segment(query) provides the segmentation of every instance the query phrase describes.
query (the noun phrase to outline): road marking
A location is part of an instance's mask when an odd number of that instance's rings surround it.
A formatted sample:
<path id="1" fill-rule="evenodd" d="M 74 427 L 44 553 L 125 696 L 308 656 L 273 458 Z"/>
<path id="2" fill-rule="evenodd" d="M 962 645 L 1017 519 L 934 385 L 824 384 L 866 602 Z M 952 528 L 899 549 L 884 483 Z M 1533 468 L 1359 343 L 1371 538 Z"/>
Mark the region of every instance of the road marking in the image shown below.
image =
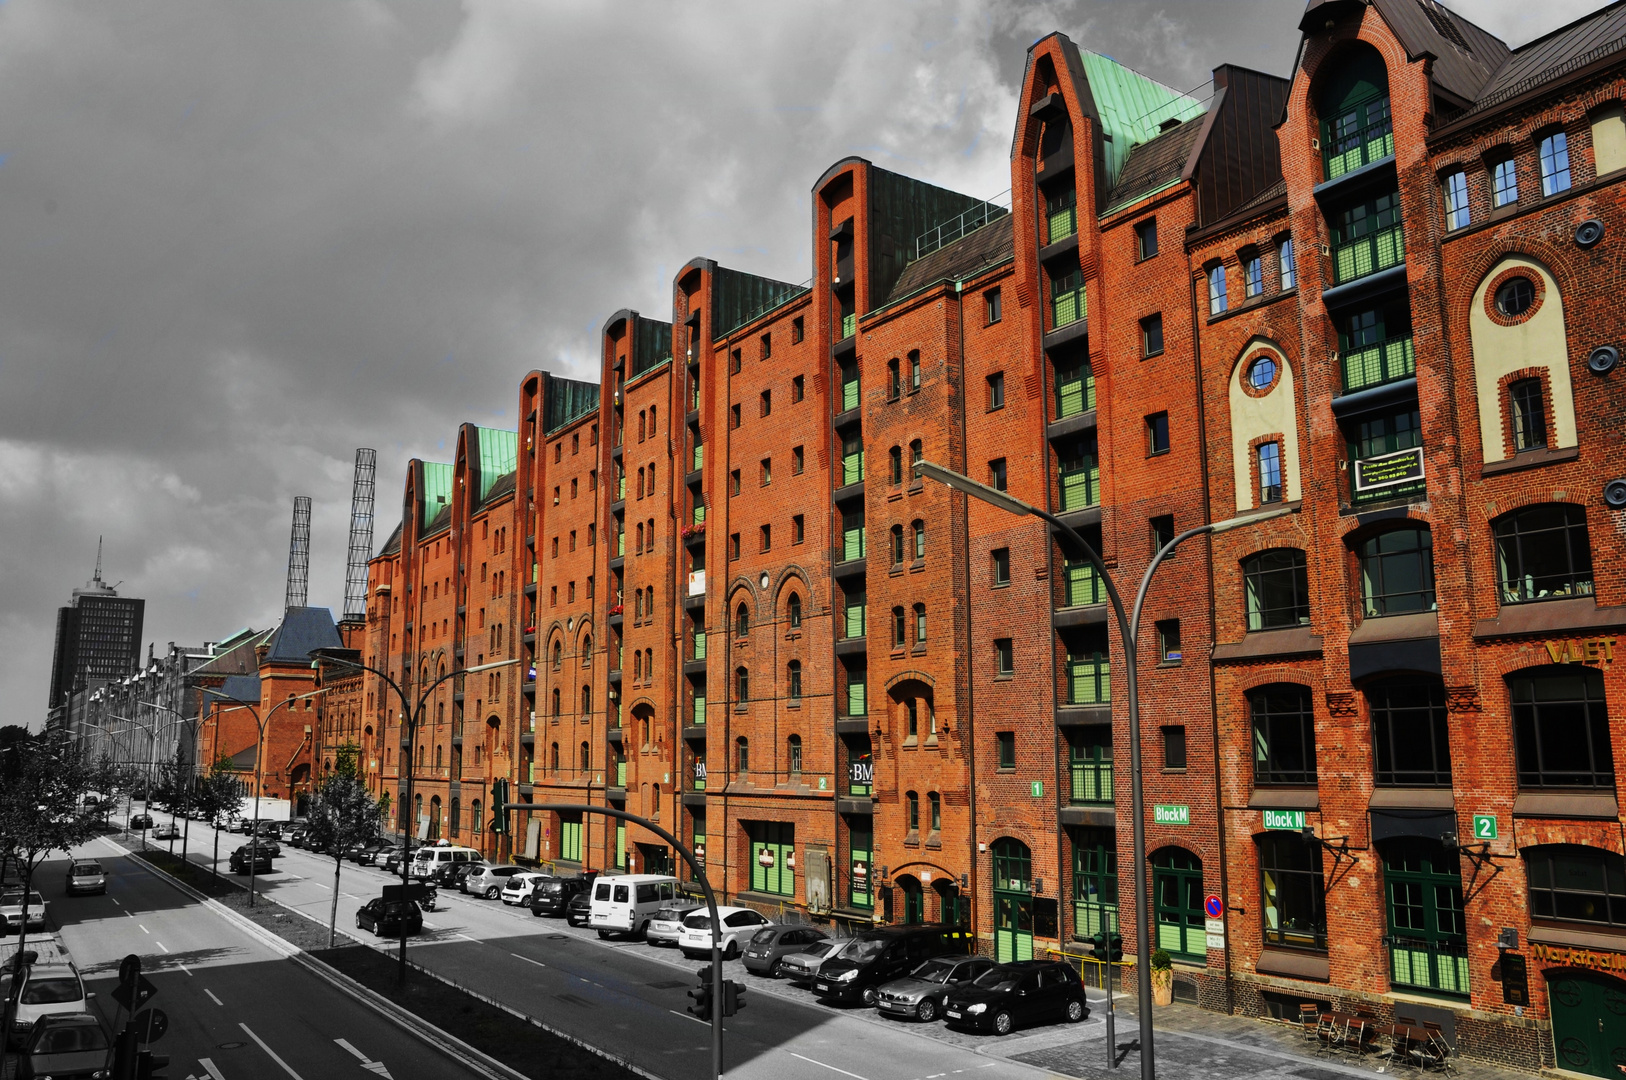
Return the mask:
<path id="1" fill-rule="evenodd" d="M 210 1059 L 206 1058 L 200 1058 L 199 1063 L 206 1071 L 213 1080 L 224 1080 L 224 1078 L 218 1069 Z"/>
<path id="2" fill-rule="evenodd" d="M 387 1069 L 382 1062 L 370 1060 L 367 1055 L 343 1038 L 334 1039 L 337 1044 L 358 1058 L 363 1067 L 387 1080 L 392 1080 L 391 1076 Z"/>
<path id="3" fill-rule="evenodd" d="M 137 924 L 143 932 L 150 935 L 150 931 L 142 924 Z"/>
<path id="4" fill-rule="evenodd" d="M 866 1080 L 864 1078 L 836 1067 L 796 1053 L 791 1051 L 787 1051 L 792 1056 L 804 1061 L 817 1065 L 846 1076 L 854 1078 L 854 1080 Z"/>
<path id="5" fill-rule="evenodd" d="M 676 1010 L 667 1010 L 674 1015 L 682 1017 L 703 1025 L 710 1026 L 707 1022 L 686 1013 L 680 1012 Z"/>
<path id="6" fill-rule="evenodd" d="M 223 1003 L 210 989 L 206 988 L 205 993 L 219 1006 L 223 1007 Z"/>
<path id="7" fill-rule="evenodd" d="M 115 897 L 110 897 L 113 903 L 118 906 L 122 906 L 119 900 Z"/>
<path id="8" fill-rule="evenodd" d="M 341 896 L 349 899 L 356 900 L 362 899 L 357 895 L 346 892 L 341 892 Z"/>
<path id="9" fill-rule="evenodd" d="M 460 933 L 453 935 L 476 944 L 481 943 L 480 941 L 466 934 Z"/>
<path id="10" fill-rule="evenodd" d="M 185 965 L 177 962 L 177 966 L 186 973 L 190 977 L 195 977 L 193 972 Z"/>
<path id="11" fill-rule="evenodd" d="M 155 942 L 167 955 L 170 951 L 161 941 Z"/>
<path id="12" fill-rule="evenodd" d="M 127 909 L 125 912 L 126 916 L 134 918 L 135 917 L 133 912 Z"/>
<path id="13" fill-rule="evenodd" d="M 517 958 L 540 967 L 547 967 L 547 965 L 543 963 L 516 953 L 511 953 L 511 955 Z"/>
<path id="14" fill-rule="evenodd" d="M 239 1026 L 260 1046 L 262 1050 L 290 1076 L 297 1080 L 304 1080 L 256 1034 L 245 1024 L 240 1023 Z"/>

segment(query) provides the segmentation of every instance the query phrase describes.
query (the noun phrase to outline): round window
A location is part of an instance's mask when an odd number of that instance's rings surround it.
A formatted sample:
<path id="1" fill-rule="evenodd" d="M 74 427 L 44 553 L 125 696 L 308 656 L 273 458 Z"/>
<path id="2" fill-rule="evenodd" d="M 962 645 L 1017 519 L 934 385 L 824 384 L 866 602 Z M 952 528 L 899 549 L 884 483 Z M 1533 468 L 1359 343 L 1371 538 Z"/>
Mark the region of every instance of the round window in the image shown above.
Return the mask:
<path id="1" fill-rule="evenodd" d="M 1274 383 L 1278 369 L 1276 361 L 1268 355 L 1261 355 L 1253 361 L 1248 370 L 1247 377 L 1250 385 L 1257 390 L 1266 390 Z"/>
<path id="2" fill-rule="evenodd" d="M 1505 317 L 1514 318 L 1522 315 L 1530 309 L 1534 301 L 1535 291 L 1532 283 L 1527 277 L 1519 276 L 1505 281 L 1496 291 L 1494 302 L 1497 312 Z"/>

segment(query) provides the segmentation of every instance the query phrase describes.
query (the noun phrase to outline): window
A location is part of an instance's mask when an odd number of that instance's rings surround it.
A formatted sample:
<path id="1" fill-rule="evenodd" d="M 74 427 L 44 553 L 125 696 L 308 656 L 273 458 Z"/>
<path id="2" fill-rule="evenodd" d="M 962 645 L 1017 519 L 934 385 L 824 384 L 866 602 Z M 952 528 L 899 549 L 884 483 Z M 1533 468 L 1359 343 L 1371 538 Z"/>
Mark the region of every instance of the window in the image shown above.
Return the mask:
<path id="1" fill-rule="evenodd" d="M 941 798 L 938 792 L 928 792 L 929 818 L 929 829 L 933 834 L 941 831 Z"/>
<path id="2" fill-rule="evenodd" d="M 1164 350 L 1164 343 L 1163 322 L 1161 313 L 1153 313 L 1140 321 L 1143 357 L 1151 357 L 1161 354 Z"/>
<path id="3" fill-rule="evenodd" d="M 748 669 L 742 666 L 736 669 L 735 690 L 735 699 L 737 703 L 743 704 L 750 700 L 749 691 L 749 676 Z M 741 772 L 745 771 L 742 765 Z"/>
<path id="4" fill-rule="evenodd" d="M 1160 515 L 1149 519 L 1149 529 L 1152 554 L 1160 551 L 1175 538 L 1173 515 Z"/>
<path id="5" fill-rule="evenodd" d="M 1250 631 L 1274 629 L 1309 624 L 1309 615 L 1307 569 L 1303 551 L 1296 549 L 1276 549 L 1253 556 L 1243 562 L 1247 624 Z"/>
<path id="6" fill-rule="evenodd" d="M 769 486 L 771 483 L 771 458 L 764 458 L 759 463 L 759 486 Z"/>
<path id="7" fill-rule="evenodd" d="M 802 667 L 800 662 L 793 660 L 787 666 L 787 694 L 791 701 L 800 701 L 802 696 Z M 800 772 L 800 745 L 798 739 L 796 747 L 797 753 L 796 771 Z"/>
<path id="8" fill-rule="evenodd" d="M 889 475 L 890 483 L 894 485 L 901 485 L 903 477 L 903 466 L 902 451 L 900 447 L 894 446 L 889 450 Z"/>
<path id="9" fill-rule="evenodd" d="M 1434 610 L 1436 606 L 1434 586 L 1431 533 L 1428 529 L 1404 528 L 1383 533 L 1364 541 L 1359 548 L 1362 591 L 1366 617 L 1375 617 Z"/>
<path id="10" fill-rule="evenodd" d="M 798 375 L 792 379 L 792 403 L 799 403 L 804 399 L 805 391 L 804 376 Z M 800 326 L 799 318 L 796 325 Z M 801 340 L 798 336 L 795 340 Z"/>
<path id="11" fill-rule="evenodd" d="M 741 349 L 735 349 L 731 351 L 730 360 L 730 372 L 737 375 L 741 370 Z"/>
<path id="12" fill-rule="evenodd" d="M 731 429 L 738 429 L 741 425 L 741 418 L 742 410 L 740 404 L 736 404 L 730 407 L 730 425 Z"/>
<path id="13" fill-rule="evenodd" d="M 1007 488 L 1007 472 L 1006 459 L 1000 458 L 989 462 L 989 484 L 997 490 L 1004 492 Z"/>
<path id="14" fill-rule="evenodd" d="M 1286 291 L 1296 288 L 1296 267 L 1292 237 L 1284 237 L 1278 243 L 1277 250 L 1281 279 L 1281 290 Z"/>
<path id="15" fill-rule="evenodd" d="M 1137 259 L 1143 261 L 1156 256 L 1158 252 L 1158 239 L 1156 219 L 1152 218 L 1138 223 L 1134 227 L 1137 249 Z"/>
<path id="16" fill-rule="evenodd" d="M 740 533 L 734 533 L 730 535 L 729 543 L 730 555 L 731 561 L 736 561 L 740 558 L 741 552 Z"/>
<path id="17" fill-rule="evenodd" d="M 1495 163 L 1492 169 L 1492 207 L 1502 207 L 1516 202 L 1518 197 L 1515 162 L 1512 158 L 1507 158 Z"/>
<path id="18" fill-rule="evenodd" d="M 861 591 L 847 591 L 844 598 L 844 637 L 848 639 L 863 639 L 867 633 L 867 595 Z"/>
<path id="19" fill-rule="evenodd" d="M 988 398 L 988 411 L 1002 409 L 1005 403 L 1005 384 L 1003 372 L 998 372 L 987 376 Z"/>
<path id="20" fill-rule="evenodd" d="M 1224 264 L 1216 264 L 1206 271 L 1209 302 L 1209 308 L 1211 317 L 1223 313 L 1228 309 L 1228 301 L 1226 289 L 1226 272 Z"/>
<path id="21" fill-rule="evenodd" d="M 800 343 L 804 337 L 804 321 L 802 317 L 797 317 L 792 321 L 791 334 L 792 343 Z"/>
<path id="22" fill-rule="evenodd" d="M 1313 708 L 1309 692 L 1305 687 L 1291 684 L 1279 684 L 1256 689 L 1248 694 L 1254 744 L 1254 769 L 1256 785 L 1312 785 L 1316 784 L 1316 770 Z"/>
<path id="23" fill-rule="evenodd" d="M 730 477 L 730 488 L 732 496 L 738 496 L 741 491 L 741 471 L 737 469 L 731 472 Z"/>
<path id="24" fill-rule="evenodd" d="M 891 545 L 891 563 L 894 568 L 900 567 L 904 561 L 904 533 L 902 525 L 893 525 L 890 531 Z"/>
<path id="25" fill-rule="evenodd" d="M 743 638 L 749 634 L 750 624 L 749 612 L 746 604 L 742 603 L 736 609 L 734 625 L 734 632 L 736 637 Z"/>
<path id="26" fill-rule="evenodd" d="M 996 747 L 998 767 L 1002 769 L 1015 769 L 1016 757 L 1015 735 L 1014 731 L 996 732 Z"/>
<path id="27" fill-rule="evenodd" d="M 772 349 L 771 334 L 763 334 L 760 338 L 760 358 L 765 360 L 771 357 Z"/>
<path id="28" fill-rule="evenodd" d="M 1163 848 L 1152 855 L 1154 914 L 1157 946 L 1168 952 L 1200 962 L 1206 958 L 1204 926 L 1202 863 L 1194 854 L 1183 848 Z"/>
<path id="29" fill-rule="evenodd" d="M 1524 854 L 1528 873 L 1530 910 L 1534 917 L 1626 927 L 1626 857 L 1604 850 L 1573 845 L 1544 845 L 1525 849 Z"/>
<path id="30" fill-rule="evenodd" d="M 765 390 L 759 396 L 759 416 L 766 417 L 771 414 L 771 391 Z"/>
<path id="31" fill-rule="evenodd" d="M 1597 670 L 1560 665 L 1508 677 L 1513 714 L 1518 783 L 1523 788 L 1562 788 L 1613 789 L 1614 774 L 1602 675 Z"/>
<path id="32" fill-rule="evenodd" d="M 1001 291 L 998 287 L 989 290 L 984 294 L 985 300 L 985 311 L 987 324 L 992 324 L 1000 322 L 1002 318 L 1002 306 Z"/>
<path id="33" fill-rule="evenodd" d="M 1256 449 L 1259 480 L 1259 503 L 1264 504 L 1282 501 L 1283 496 L 1280 454 L 1280 443 L 1273 441 L 1260 444 Z"/>
<path id="34" fill-rule="evenodd" d="M 760 526 L 760 552 L 767 552 L 771 550 L 771 526 L 767 525 Z"/>
<path id="35" fill-rule="evenodd" d="M 1045 193 L 1046 209 L 1046 244 L 1054 244 L 1077 233 L 1076 201 L 1077 197 L 1075 185 L 1070 181 Z"/>
<path id="36" fill-rule="evenodd" d="M 1177 664 L 1183 661 L 1180 624 L 1178 619 L 1159 621 L 1155 623 L 1159 652 L 1160 663 Z"/>
<path id="37" fill-rule="evenodd" d="M 908 354 L 909 364 L 909 389 L 911 393 L 918 391 L 921 387 L 922 374 L 921 369 L 921 359 L 919 351 L 913 351 Z"/>
<path id="38" fill-rule="evenodd" d="M 994 640 L 994 650 L 996 665 L 996 676 L 1010 676 L 1014 674 L 1013 640 L 1008 637 Z"/>
<path id="39" fill-rule="evenodd" d="M 799 514 L 792 517 L 792 541 L 793 545 L 798 545 L 804 542 L 804 516 Z"/>
<path id="40" fill-rule="evenodd" d="M 1264 937 L 1266 943 L 1317 949 L 1326 949 L 1326 926 L 1321 849 L 1317 843 L 1291 831 L 1273 831 L 1258 838 Z"/>
<path id="41" fill-rule="evenodd" d="M 742 736 L 736 739 L 735 769 L 737 774 L 744 775 L 749 772 L 749 748 L 748 739 Z"/>
<path id="42" fill-rule="evenodd" d="M 913 607 L 915 627 L 915 640 L 917 645 L 923 645 L 927 638 L 927 620 L 925 605 L 917 603 Z"/>
<path id="43" fill-rule="evenodd" d="M 1385 680 L 1367 687 L 1365 691 L 1373 721 L 1374 768 L 1375 783 L 1380 786 L 1451 787 L 1451 773 L 1447 718 L 1443 685 L 1437 681 L 1403 678 Z"/>
<path id="44" fill-rule="evenodd" d="M 899 605 L 892 609 L 892 646 L 895 650 L 904 648 L 907 642 L 907 626 L 905 609 Z"/>
<path id="45" fill-rule="evenodd" d="M 906 830 L 912 834 L 919 832 L 919 798 L 916 792 L 910 791 L 905 793 L 906 823 Z"/>
<path id="46" fill-rule="evenodd" d="M 1184 725 L 1168 725 L 1162 727 L 1164 759 L 1164 768 L 1168 770 L 1182 770 L 1187 768 L 1187 755 L 1186 730 Z"/>
<path id="47" fill-rule="evenodd" d="M 900 362 L 897 358 L 893 358 L 887 362 L 887 400 L 895 400 L 902 395 Z"/>
<path id="48" fill-rule="evenodd" d="M 803 771 L 802 741 L 800 736 L 792 734 L 787 738 L 787 762 L 789 774 L 793 777 L 799 777 Z"/>
<path id="49" fill-rule="evenodd" d="M 1107 945 L 1106 936 L 1118 933 L 1118 886 L 1116 868 L 1116 838 L 1112 829 L 1080 828 L 1073 832 L 1073 936 L 1078 939 L 1095 940 L 1102 946 Z"/>
<path id="50" fill-rule="evenodd" d="M 1149 456 L 1168 452 L 1170 448 L 1168 414 L 1164 411 L 1144 417 L 1147 439 L 1147 452 Z"/>
<path id="51" fill-rule="evenodd" d="M 1534 285 L 1527 277 L 1519 276 L 1509 279 L 1499 287 L 1494 297 L 1494 305 L 1500 314 L 1509 318 L 1516 318 L 1528 311 L 1534 302 Z"/>
<path id="52" fill-rule="evenodd" d="M 923 562 L 926 551 L 926 528 L 922 520 L 917 519 L 912 524 L 914 540 L 914 557 L 916 562 Z"/>
<path id="53" fill-rule="evenodd" d="M 791 629 L 799 629 L 802 621 L 802 607 L 799 595 L 792 593 L 787 602 L 787 621 Z"/>
<path id="54" fill-rule="evenodd" d="M 803 446 L 796 446 L 792 448 L 792 471 L 793 475 L 802 475 L 805 465 L 805 454 Z"/>
<path id="55" fill-rule="evenodd" d="M 1051 312 L 1052 318 L 1050 330 L 1057 330 L 1087 318 L 1087 300 L 1081 267 L 1075 264 L 1051 271 L 1050 278 Z"/>
<path id="56" fill-rule="evenodd" d="M 1569 190 L 1571 184 L 1570 170 L 1566 134 L 1562 131 L 1556 131 L 1541 140 L 1539 155 L 1543 197 L 1550 196 Z"/>
<path id="57" fill-rule="evenodd" d="M 991 556 L 994 587 L 1008 586 L 1010 582 L 1010 553 L 1008 547 L 992 550 Z"/>
<path id="58" fill-rule="evenodd" d="M 1250 299 L 1261 295 L 1263 291 L 1263 282 L 1262 259 L 1256 252 L 1251 252 L 1242 258 L 1242 267 L 1244 282 L 1244 291 L 1245 297 Z"/>
<path id="59" fill-rule="evenodd" d="M 1515 511 L 1492 522 L 1503 604 L 1553 599 L 1593 594 L 1593 580 L 1589 541 L 1584 508 L 1568 504 L 1540 504 Z"/>
<path id="60" fill-rule="evenodd" d="M 1247 370 L 1247 382 L 1253 389 L 1262 391 L 1267 390 L 1274 384 L 1278 370 L 1278 365 L 1276 359 L 1268 353 L 1261 354 L 1252 360 Z"/>
<path id="61" fill-rule="evenodd" d="M 1514 448 L 1519 452 L 1547 447 L 1548 443 L 1543 389 L 1541 378 L 1530 378 L 1514 381 L 1509 388 Z"/>

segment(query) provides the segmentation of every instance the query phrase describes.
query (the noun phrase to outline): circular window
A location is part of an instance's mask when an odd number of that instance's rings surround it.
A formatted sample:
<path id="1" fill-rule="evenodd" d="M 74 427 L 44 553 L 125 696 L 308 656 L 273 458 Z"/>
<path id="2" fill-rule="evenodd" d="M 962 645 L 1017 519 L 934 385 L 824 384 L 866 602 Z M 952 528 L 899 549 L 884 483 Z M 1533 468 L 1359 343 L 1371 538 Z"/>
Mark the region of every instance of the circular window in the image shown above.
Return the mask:
<path id="1" fill-rule="evenodd" d="M 1507 280 L 1497 288 L 1494 299 L 1494 304 L 1498 313 L 1508 318 L 1516 318 L 1526 313 L 1535 301 L 1535 288 L 1529 278 L 1522 276 L 1517 276 Z"/>
<path id="2" fill-rule="evenodd" d="M 1267 390 L 1274 383 L 1278 370 L 1278 365 L 1273 357 L 1266 355 L 1261 355 L 1252 362 L 1247 373 L 1247 379 L 1251 387 L 1257 390 Z"/>

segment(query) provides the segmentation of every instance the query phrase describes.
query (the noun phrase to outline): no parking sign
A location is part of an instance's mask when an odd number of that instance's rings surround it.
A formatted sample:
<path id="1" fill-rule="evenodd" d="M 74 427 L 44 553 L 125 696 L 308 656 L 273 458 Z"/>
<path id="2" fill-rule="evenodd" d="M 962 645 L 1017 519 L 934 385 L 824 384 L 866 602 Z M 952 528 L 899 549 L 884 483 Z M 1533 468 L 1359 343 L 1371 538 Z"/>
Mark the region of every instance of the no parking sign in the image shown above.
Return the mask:
<path id="1" fill-rule="evenodd" d="M 1211 893 L 1205 898 L 1204 907 L 1206 917 L 1210 919 L 1218 919 L 1222 917 L 1224 912 L 1224 906 L 1220 896 Z"/>

